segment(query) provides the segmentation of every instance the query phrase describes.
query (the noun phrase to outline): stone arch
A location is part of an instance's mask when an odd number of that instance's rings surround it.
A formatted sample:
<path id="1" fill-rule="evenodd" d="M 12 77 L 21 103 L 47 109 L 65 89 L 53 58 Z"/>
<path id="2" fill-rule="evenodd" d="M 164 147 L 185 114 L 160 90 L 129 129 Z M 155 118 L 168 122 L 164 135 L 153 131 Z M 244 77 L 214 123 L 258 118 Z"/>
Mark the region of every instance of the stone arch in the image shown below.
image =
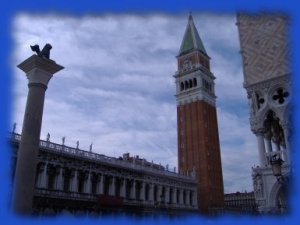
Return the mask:
<path id="1" fill-rule="evenodd" d="M 50 190 L 55 189 L 55 185 L 56 171 L 56 167 L 54 165 L 50 164 L 48 164 L 47 171 L 48 174 L 47 179 L 47 188 L 50 189 Z"/>
<path id="2" fill-rule="evenodd" d="M 279 145 L 284 145 L 285 142 L 284 133 L 283 129 L 281 125 L 280 118 L 278 118 L 276 113 L 272 110 L 269 110 L 266 114 L 264 118 L 263 126 L 266 138 L 267 136 L 268 138 L 274 140 L 272 141 Z"/>
<path id="3" fill-rule="evenodd" d="M 182 81 L 180 84 L 180 91 L 183 91 L 184 89 L 184 83 Z"/>
<path id="4" fill-rule="evenodd" d="M 268 198 L 269 203 L 270 207 L 276 211 L 281 211 L 285 209 L 286 207 L 287 198 L 286 193 L 286 186 L 285 188 L 283 183 L 282 185 L 279 181 L 276 181 L 272 187 L 269 195 Z M 286 173 L 283 177 L 287 177 Z"/>
<path id="5" fill-rule="evenodd" d="M 193 86 L 196 87 L 197 85 L 197 79 L 195 78 L 193 78 Z"/>
<path id="6" fill-rule="evenodd" d="M 189 87 L 192 88 L 193 86 L 193 82 L 191 78 L 189 81 Z"/>
<path id="7" fill-rule="evenodd" d="M 188 81 L 185 81 L 185 89 L 184 87 L 185 90 L 189 88 L 189 84 Z"/>

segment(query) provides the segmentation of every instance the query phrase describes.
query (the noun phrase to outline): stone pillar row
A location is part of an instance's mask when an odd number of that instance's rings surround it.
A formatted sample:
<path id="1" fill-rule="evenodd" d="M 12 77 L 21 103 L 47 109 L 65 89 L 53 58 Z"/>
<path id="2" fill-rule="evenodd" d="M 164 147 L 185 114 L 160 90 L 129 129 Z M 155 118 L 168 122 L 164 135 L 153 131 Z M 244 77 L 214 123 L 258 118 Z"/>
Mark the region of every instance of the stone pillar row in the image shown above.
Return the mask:
<path id="1" fill-rule="evenodd" d="M 148 198 L 147 202 L 154 203 L 154 188 L 156 184 L 157 190 L 156 196 L 157 202 L 161 202 L 166 203 L 182 205 L 194 205 L 195 202 L 192 196 L 192 200 L 190 200 L 190 194 L 194 195 L 194 191 L 185 189 L 168 186 L 164 186 L 159 184 L 152 183 L 148 183 L 141 181 L 135 180 L 131 180 L 130 199 L 136 200 L 136 188 L 137 182 L 141 182 L 140 187 L 140 192 L 139 201 L 146 201 L 146 185 L 148 185 Z M 36 184 L 37 188 L 47 188 L 48 175 L 47 172 L 48 164 L 47 162 L 40 167 Z M 70 184 L 69 189 L 72 192 L 78 192 L 78 170 L 74 169 L 71 174 Z M 63 174 L 63 168 L 59 166 L 55 181 L 55 186 L 56 190 L 63 190 L 63 185 L 64 181 Z M 86 176 L 84 186 L 83 193 L 90 194 L 92 193 L 92 173 L 88 172 Z M 102 173 L 97 179 L 96 190 L 96 194 L 104 194 L 104 176 Z M 109 190 L 108 194 L 111 196 L 115 196 L 116 192 L 116 177 L 112 176 L 109 183 Z M 126 185 L 129 180 L 125 178 L 122 178 L 120 184 L 120 197 L 126 198 Z M 163 191 L 163 187 L 165 188 L 164 199 L 161 198 Z M 184 190 L 185 192 L 185 199 L 184 196 Z M 179 195 L 177 197 L 177 191 Z M 172 196 L 169 196 L 171 192 Z"/>
<path id="2" fill-rule="evenodd" d="M 279 143 L 273 143 L 276 145 L 272 146 L 272 141 L 270 137 L 266 136 L 264 132 L 263 131 L 259 131 L 255 132 L 256 138 L 257 138 L 258 148 L 260 166 L 263 167 L 268 165 L 269 163 L 270 157 L 267 157 L 267 154 L 270 155 L 274 152 L 281 152 L 282 154 L 280 155 L 282 159 L 288 163 L 290 163 L 290 145 L 288 137 L 289 137 L 289 130 L 288 126 L 284 125 L 283 127 L 285 142 L 286 146 L 282 147 Z"/>

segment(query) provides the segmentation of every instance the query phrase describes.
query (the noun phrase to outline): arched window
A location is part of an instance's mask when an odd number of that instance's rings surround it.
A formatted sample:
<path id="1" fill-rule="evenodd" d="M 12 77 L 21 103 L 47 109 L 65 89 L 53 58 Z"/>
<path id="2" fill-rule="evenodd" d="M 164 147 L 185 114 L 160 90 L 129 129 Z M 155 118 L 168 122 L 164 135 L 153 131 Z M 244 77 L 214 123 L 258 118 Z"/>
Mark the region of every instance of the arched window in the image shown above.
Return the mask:
<path id="1" fill-rule="evenodd" d="M 197 79 L 195 78 L 193 78 L 193 86 L 196 87 L 197 85 Z"/>
<path id="2" fill-rule="evenodd" d="M 191 79 L 189 81 L 189 87 L 192 88 L 193 87 L 193 83 Z"/>
<path id="3" fill-rule="evenodd" d="M 185 90 L 189 88 L 189 86 L 188 81 L 185 81 Z"/>
<path id="4" fill-rule="evenodd" d="M 273 152 L 279 151 L 285 149 L 286 144 L 285 141 L 285 136 L 284 131 L 280 123 L 279 119 L 276 115 L 271 109 L 267 114 L 264 122 L 265 136 L 266 139 L 268 144 L 265 146 L 268 148 L 268 152 Z M 285 156 L 282 152 L 278 152 L 276 153 L 281 159 L 285 160 Z M 267 158 L 268 162 L 270 161 L 270 158 Z"/>
<path id="5" fill-rule="evenodd" d="M 51 189 L 49 190 L 56 188 L 54 187 L 56 172 L 56 168 L 54 166 L 50 165 L 48 167 L 48 181 L 47 185 L 48 189 Z"/>
<path id="6" fill-rule="evenodd" d="M 180 87 L 180 91 L 183 91 L 184 89 L 184 84 L 185 83 L 181 82 Z"/>

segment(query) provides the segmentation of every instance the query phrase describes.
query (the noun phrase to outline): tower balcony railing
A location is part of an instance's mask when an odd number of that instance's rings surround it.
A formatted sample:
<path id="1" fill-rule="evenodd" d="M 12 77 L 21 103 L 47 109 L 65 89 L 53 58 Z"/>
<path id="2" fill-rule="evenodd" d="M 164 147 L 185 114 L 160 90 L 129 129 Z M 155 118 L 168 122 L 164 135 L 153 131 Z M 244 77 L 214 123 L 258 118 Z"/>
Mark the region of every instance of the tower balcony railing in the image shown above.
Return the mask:
<path id="1" fill-rule="evenodd" d="M 64 145 L 58 144 L 49 141 L 41 140 L 39 144 L 41 150 L 55 152 L 66 155 L 94 161 L 101 163 L 108 164 L 117 167 L 121 167 L 129 169 L 137 170 L 141 172 L 156 173 L 154 174 L 161 175 L 187 180 L 192 182 L 196 182 L 195 177 L 187 175 L 181 174 L 163 169 L 159 169 L 154 167 L 137 164 L 133 162 L 129 162 L 124 160 L 113 157 L 105 156 L 105 155 L 92 152 L 79 149 L 80 148 L 75 148 Z M 9 133 L 9 139 L 14 142 L 19 143 L 21 140 L 21 135 L 16 133 Z"/>

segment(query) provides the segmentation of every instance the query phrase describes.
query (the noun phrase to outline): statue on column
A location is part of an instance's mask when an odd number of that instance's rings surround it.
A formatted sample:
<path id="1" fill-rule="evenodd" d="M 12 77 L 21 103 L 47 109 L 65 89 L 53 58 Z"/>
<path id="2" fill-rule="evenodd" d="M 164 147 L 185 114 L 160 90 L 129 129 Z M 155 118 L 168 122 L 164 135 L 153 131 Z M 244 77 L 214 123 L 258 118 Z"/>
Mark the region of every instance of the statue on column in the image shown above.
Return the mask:
<path id="1" fill-rule="evenodd" d="M 79 141 L 77 141 L 76 144 L 77 145 L 76 147 L 78 150 L 79 146 Z"/>
<path id="2" fill-rule="evenodd" d="M 89 151 L 92 152 L 92 148 L 93 144 L 92 142 L 90 145 Z"/>
<path id="3" fill-rule="evenodd" d="M 50 59 L 50 51 L 52 48 L 51 44 L 47 43 L 43 48 L 41 52 L 39 46 L 39 45 L 30 46 L 32 51 L 36 52 L 39 57 Z"/>

